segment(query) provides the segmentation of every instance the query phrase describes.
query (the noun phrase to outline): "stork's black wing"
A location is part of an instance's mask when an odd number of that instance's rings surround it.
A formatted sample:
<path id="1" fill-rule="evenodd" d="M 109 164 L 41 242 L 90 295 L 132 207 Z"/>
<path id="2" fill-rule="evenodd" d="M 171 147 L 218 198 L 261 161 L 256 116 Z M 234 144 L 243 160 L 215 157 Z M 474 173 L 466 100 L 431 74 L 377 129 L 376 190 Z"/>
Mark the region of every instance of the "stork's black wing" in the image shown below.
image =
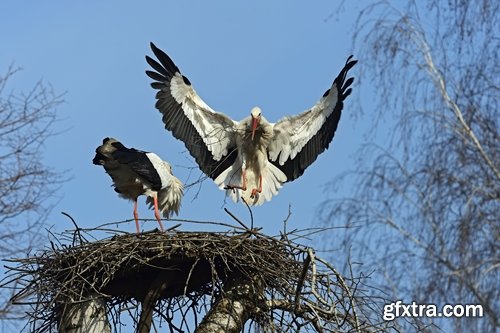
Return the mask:
<path id="1" fill-rule="evenodd" d="M 134 148 L 128 148 L 119 142 L 114 142 L 110 144 L 116 149 L 111 155 L 113 159 L 117 161 L 120 165 L 128 167 L 141 178 L 145 180 L 151 184 L 153 190 L 157 191 L 161 189 L 161 179 L 155 167 L 151 161 L 147 156 L 148 152 L 141 151 Z"/>
<path id="2" fill-rule="evenodd" d="M 296 116 L 290 117 L 285 117 L 276 123 L 273 128 L 274 134 L 273 138 L 268 148 L 268 152 L 269 158 L 274 165 L 284 172 L 287 177 L 287 181 L 291 181 L 301 176 L 307 167 L 312 164 L 323 151 L 327 149 L 334 136 L 341 114 L 343 107 L 343 102 L 351 92 L 350 87 L 354 80 L 352 77 L 346 80 L 347 72 L 358 62 L 350 56 L 347 60 L 344 67 L 334 81 L 330 89 L 327 90 L 319 101 L 310 109 Z"/>
<path id="3" fill-rule="evenodd" d="M 159 91 L 156 95 L 156 107 L 163 115 L 162 119 L 167 130 L 171 131 L 174 136 L 184 142 L 187 149 L 194 158 L 202 171 L 213 179 L 235 162 L 236 155 L 235 131 L 237 123 L 226 116 L 211 109 L 198 95 L 192 87 L 190 82 L 180 71 L 168 55 L 151 43 L 151 47 L 158 61 L 146 56 L 147 62 L 155 71 L 146 71 L 147 75 L 155 81 L 150 85 Z"/>

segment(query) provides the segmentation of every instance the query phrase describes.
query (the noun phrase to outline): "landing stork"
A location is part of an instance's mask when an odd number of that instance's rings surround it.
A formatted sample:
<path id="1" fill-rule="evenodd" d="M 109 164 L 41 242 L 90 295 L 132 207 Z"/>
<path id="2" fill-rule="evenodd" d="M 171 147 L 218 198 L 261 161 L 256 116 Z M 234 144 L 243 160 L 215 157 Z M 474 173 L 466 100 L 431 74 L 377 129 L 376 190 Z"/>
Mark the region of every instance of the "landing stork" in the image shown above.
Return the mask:
<path id="1" fill-rule="evenodd" d="M 340 118 L 344 100 L 351 92 L 352 77 L 346 80 L 348 71 L 358 62 L 350 56 L 345 65 L 330 87 L 312 108 L 295 116 L 286 116 L 274 124 L 269 122 L 263 117 L 260 107 L 254 107 L 247 118 L 240 121 L 234 121 L 225 115 L 210 108 L 196 93 L 187 77 L 183 75 L 168 55 L 151 43 L 152 50 L 158 61 L 146 56 L 147 62 L 155 71 L 146 71 L 147 75 L 155 81 L 150 86 L 158 90 L 156 108 L 162 113 L 165 126 L 176 138 L 182 140 L 202 171 L 206 174 L 235 201 L 242 199 L 250 205 L 259 205 L 277 194 L 283 183 L 291 181 L 301 176 L 304 172 L 329 145 L 332 140 Z"/>
<path id="2" fill-rule="evenodd" d="M 183 194 L 183 183 L 172 174 L 172 169 L 169 163 L 163 160 L 156 154 L 126 147 L 120 142 L 113 138 L 105 138 L 101 146 L 96 149 L 96 154 L 93 160 L 93 164 L 102 165 L 113 181 L 116 192 L 122 197 L 134 201 L 134 208 L 133 212 L 136 225 L 137 233 L 140 233 L 137 209 L 137 200 L 140 195 L 146 195 L 149 208 L 154 207 L 155 216 L 162 231 L 164 230 L 160 214 L 167 218 L 171 217 L 173 213 L 178 214 Z"/>

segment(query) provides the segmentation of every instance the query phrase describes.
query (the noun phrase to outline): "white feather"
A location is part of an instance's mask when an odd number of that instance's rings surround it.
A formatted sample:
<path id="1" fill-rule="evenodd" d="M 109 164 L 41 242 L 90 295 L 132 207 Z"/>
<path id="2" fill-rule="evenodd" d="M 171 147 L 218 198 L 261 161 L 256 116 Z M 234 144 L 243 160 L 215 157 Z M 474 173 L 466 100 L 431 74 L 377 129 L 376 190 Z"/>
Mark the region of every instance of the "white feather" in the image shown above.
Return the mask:
<path id="1" fill-rule="evenodd" d="M 287 179 L 285 174 L 270 162 L 266 161 L 265 166 L 262 171 L 262 192 L 253 198 L 251 196 L 252 190 L 258 186 L 259 180 L 258 175 L 254 174 L 251 169 L 247 169 L 246 175 L 247 179 L 247 187 L 245 191 L 241 189 L 232 189 L 226 190 L 226 195 L 230 197 L 235 203 L 243 199 L 248 205 L 261 205 L 266 201 L 270 201 L 273 196 L 277 195 L 282 185 Z M 236 162 L 220 174 L 214 181 L 220 189 L 224 189 L 228 185 L 241 184 L 242 178 L 242 171 L 241 162 Z"/>
<path id="2" fill-rule="evenodd" d="M 204 142 L 207 148 L 212 154 L 214 160 L 219 161 L 224 156 L 228 155 L 228 147 L 232 145 L 234 141 L 234 131 L 238 123 L 232 120 L 228 117 L 220 113 L 217 113 L 206 104 L 198 95 L 192 87 L 185 84 L 181 74 L 177 72 L 172 78 L 170 85 L 171 93 L 177 103 L 181 104 L 186 117 L 189 119 Z M 213 121 L 214 117 L 223 118 L 224 122 L 218 121 Z"/>
<path id="3" fill-rule="evenodd" d="M 333 111 L 338 100 L 338 90 L 335 82 L 331 87 L 329 94 L 321 99 L 310 109 L 298 115 L 285 117 L 273 125 L 273 129 L 275 134 L 273 139 L 268 148 L 269 157 L 271 161 L 276 161 L 279 154 L 279 164 L 282 165 L 289 159 L 294 159 L 297 155 L 307 143 L 321 128 L 327 119 Z"/>
<path id="4" fill-rule="evenodd" d="M 158 208 L 159 211 L 164 217 L 169 218 L 174 214 L 178 215 L 183 195 L 183 183 L 172 174 L 172 169 L 169 163 L 160 159 L 155 153 L 148 153 L 147 156 L 153 164 L 159 175 L 161 180 L 161 189 L 157 192 Z M 154 206 L 153 197 L 155 195 L 148 195 L 146 201 L 151 209 Z"/>

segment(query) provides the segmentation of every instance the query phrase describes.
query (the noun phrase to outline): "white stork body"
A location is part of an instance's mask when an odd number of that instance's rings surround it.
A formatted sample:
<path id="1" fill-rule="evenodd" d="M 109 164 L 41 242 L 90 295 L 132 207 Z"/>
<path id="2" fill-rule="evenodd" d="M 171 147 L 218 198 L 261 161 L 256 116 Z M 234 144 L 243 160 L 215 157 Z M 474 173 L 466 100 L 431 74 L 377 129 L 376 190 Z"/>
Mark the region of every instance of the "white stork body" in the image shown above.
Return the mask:
<path id="1" fill-rule="evenodd" d="M 287 116 L 275 123 L 270 123 L 262 116 L 260 108 L 253 107 L 250 116 L 238 122 L 210 108 L 197 94 L 186 77 L 182 75 L 169 56 L 152 44 L 150 45 L 159 62 L 147 56 L 146 60 L 155 71 L 146 71 L 147 75 L 153 79 L 152 87 L 158 90 L 156 107 L 162 113 L 165 126 L 175 137 L 183 141 L 203 172 L 210 177 L 236 201 L 243 198 L 249 205 L 259 205 L 277 194 L 283 183 L 293 180 L 301 176 L 307 167 L 315 161 L 318 155 L 327 149 L 334 135 L 342 111 L 344 99 L 351 93 L 352 78 L 346 79 L 347 72 L 357 63 L 349 57 L 343 69 L 323 96 L 311 109 L 295 116 Z"/>
<path id="2" fill-rule="evenodd" d="M 221 189 L 226 189 L 229 196 L 235 201 L 242 199 L 249 204 L 255 205 L 262 204 L 265 200 L 269 201 L 273 196 L 277 194 L 282 185 L 287 179 L 286 175 L 268 160 L 268 147 L 272 139 L 273 131 L 273 125 L 269 123 L 260 115 L 260 125 L 255 131 L 253 140 L 251 124 L 253 116 L 251 115 L 236 124 L 235 135 L 235 142 L 237 147 L 239 147 L 237 156 L 233 164 L 219 175 L 214 181 Z M 252 111 L 256 116 L 260 114 L 260 108 L 254 108 Z"/>
<path id="3" fill-rule="evenodd" d="M 154 207 L 155 216 L 159 224 L 161 230 L 163 231 L 160 213 L 167 218 L 171 217 L 173 213 L 178 214 L 183 194 L 183 183 L 173 175 L 170 164 L 162 159 L 157 155 L 153 153 L 137 150 L 133 148 L 128 148 L 115 139 L 111 138 L 105 138 L 102 145 L 97 148 L 93 163 L 97 165 L 102 165 L 106 171 L 112 178 L 116 192 L 122 197 L 134 201 L 134 217 L 138 234 L 140 232 L 137 209 L 137 200 L 140 195 L 146 195 L 150 208 Z"/>

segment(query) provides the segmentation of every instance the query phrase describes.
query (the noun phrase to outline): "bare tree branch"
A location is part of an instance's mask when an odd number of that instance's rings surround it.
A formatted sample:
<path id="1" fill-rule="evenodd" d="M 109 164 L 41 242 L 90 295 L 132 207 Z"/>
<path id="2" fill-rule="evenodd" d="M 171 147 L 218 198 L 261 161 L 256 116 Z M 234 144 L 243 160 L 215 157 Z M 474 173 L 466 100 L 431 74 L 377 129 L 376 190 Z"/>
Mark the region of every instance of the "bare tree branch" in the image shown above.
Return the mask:
<path id="1" fill-rule="evenodd" d="M 43 223 L 52 206 L 47 201 L 63 181 L 61 175 L 46 165 L 43 160 L 44 144 L 53 133 L 53 126 L 56 119 L 56 109 L 62 102 L 62 95 L 56 95 L 50 86 L 42 81 L 37 82 L 28 92 L 17 92 L 11 88 L 10 80 L 20 70 L 11 65 L 0 78 L 0 222 L 2 229 L 0 236 L 0 251 L 2 258 L 10 257 L 29 252 L 34 247 L 40 243 L 39 232 L 43 227 Z M 8 299 L 12 296 L 10 291 L 4 290 L 0 293 L 0 319 L 14 319 L 24 316 L 24 311 L 13 312 Z"/>
<path id="2" fill-rule="evenodd" d="M 362 269 L 375 273 L 371 276 L 379 282 L 380 289 L 394 300 L 407 299 L 424 304 L 468 303 L 483 305 L 485 318 L 459 318 L 435 321 L 454 331 L 496 332 L 500 324 L 500 291 L 499 226 L 500 176 L 499 91 L 500 81 L 498 28 L 500 24 L 500 3 L 483 0 L 473 3 L 463 0 L 447 2 L 432 0 L 421 2 L 413 0 L 398 3 L 382 0 L 365 7 L 357 18 L 354 46 L 362 64 L 359 86 L 364 89 L 364 81 L 375 87 L 376 107 L 358 105 L 357 115 L 370 115 L 373 125 L 368 141 L 377 139 L 376 143 L 367 143 L 359 152 L 360 162 L 356 171 L 343 175 L 343 179 L 356 180 L 351 197 L 325 202 L 322 216 L 326 223 L 346 225 L 343 247 L 363 263 Z M 376 133 L 389 133 L 380 139 Z M 424 325 L 431 322 L 423 318 Z"/>

